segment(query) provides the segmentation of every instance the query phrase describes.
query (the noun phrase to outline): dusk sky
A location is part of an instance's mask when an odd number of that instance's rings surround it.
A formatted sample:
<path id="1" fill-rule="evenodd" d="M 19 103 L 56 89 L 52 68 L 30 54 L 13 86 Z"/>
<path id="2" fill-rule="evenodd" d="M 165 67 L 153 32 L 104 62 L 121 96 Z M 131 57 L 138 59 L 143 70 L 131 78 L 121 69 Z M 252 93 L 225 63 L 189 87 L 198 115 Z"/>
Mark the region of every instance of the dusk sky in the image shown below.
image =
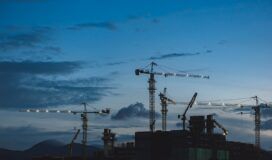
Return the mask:
<path id="1" fill-rule="evenodd" d="M 79 118 L 67 116 L 59 117 L 60 124 L 52 124 L 52 131 L 46 124 L 56 120 L 59 116 L 51 115 L 41 115 L 18 113 L 19 109 L 34 108 L 58 108 L 62 109 L 71 108 L 75 110 L 82 109 L 81 103 L 86 102 L 91 106 L 98 108 L 108 107 L 115 111 L 136 102 L 142 102 L 147 109 L 148 103 L 147 76 L 135 76 L 134 69 L 143 68 L 153 61 L 157 63 L 156 71 L 185 72 L 211 76 L 209 80 L 174 77 L 156 77 L 157 83 L 157 93 L 167 87 L 169 95 L 177 101 L 189 101 L 195 91 L 199 93 L 198 100 L 224 99 L 250 97 L 257 95 L 268 102 L 272 102 L 271 70 L 272 66 L 272 0 L 266 0 L 181 0 L 127 1 L 79 0 L 75 1 L 55 0 L 0 0 L 0 126 L 0 137 L 5 140 L 0 147 L 15 148 L 27 148 L 33 143 L 46 139 L 59 136 L 67 130 L 71 131 L 74 126 L 80 126 Z M 22 140 L 17 144 L 13 144 L 8 140 L 16 137 L 28 137 L 27 133 L 36 131 L 40 133 L 45 130 L 52 134 L 37 137 L 33 136 L 35 140 L 27 142 Z M 7 130 L 18 132 L 13 137 L 5 138 L 9 134 Z M 182 111 L 183 106 L 174 108 L 171 112 L 176 113 Z M 243 120 L 253 125 L 253 117 L 248 117 Z M 102 127 L 110 127 L 100 122 L 101 126 L 97 132 L 102 133 Z M 272 129 L 264 136 L 272 138 Z M 232 136 L 232 140 L 239 140 L 240 135 Z M 157 111 L 160 111 L 159 100 L 157 96 Z M 108 122 L 102 117 L 94 120 Z M 238 119 L 233 114 L 228 120 Z M 66 138 L 70 140 L 71 133 L 66 134 Z M 244 141 L 253 142 L 250 138 Z M 63 129 L 58 131 L 60 125 Z M 266 144 L 266 148 L 272 147 Z"/>

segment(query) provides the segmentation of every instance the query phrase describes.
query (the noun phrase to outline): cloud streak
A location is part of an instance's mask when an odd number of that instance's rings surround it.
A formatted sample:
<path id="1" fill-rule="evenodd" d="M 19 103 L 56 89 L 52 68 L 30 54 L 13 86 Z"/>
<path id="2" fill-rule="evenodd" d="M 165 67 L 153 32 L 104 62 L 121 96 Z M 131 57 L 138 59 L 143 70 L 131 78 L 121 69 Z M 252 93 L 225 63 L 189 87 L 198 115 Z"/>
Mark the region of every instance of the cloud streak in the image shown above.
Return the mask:
<path id="1" fill-rule="evenodd" d="M 0 108 L 15 108 L 36 106 L 43 107 L 66 104 L 78 104 L 84 101 L 89 102 L 94 102 L 99 100 L 103 97 L 110 95 L 115 88 L 110 84 L 110 79 L 99 77 L 93 77 L 77 79 L 59 80 L 57 76 L 64 75 L 69 75 L 80 69 L 81 65 L 77 62 L 41 62 L 24 61 L 20 62 L 0 62 L 0 76 L 2 77 L 0 80 Z"/>
<path id="2" fill-rule="evenodd" d="M 0 42 L 0 51 L 5 52 L 13 51 L 19 49 L 30 49 L 37 48 L 44 43 L 50 40 L 50 36 L 53 29 L 49 27 L 32 27 L 30 30 L 26 31 L 21 31 L 18 27 L 15 33 L 13 32 L 4 33 L 1 35 Z"/>
<path id="3" fill-rule="evenodd" d="M 0 61 L 0 73 L 13 74 L 25 73 L 32 74 L 40 74 L 49 75 L 64 74 L 68 74 L 73 72 L 81 68 L 81 66 L 80 62 L 68 62 L 70 61 L 64 62 L 52 62 L 32 61 Z"/>
<path id="4" fill-rule="evenodd" d="M 98 23 L 92 22 L 88 22 L 90 23 L 85 23 L 77 24 L 71 27 L 66 28 L 70 30 L 75 30 L 90 29 L 99 28 L 106 29 L 112 31 L 118 30 L 117 29 L 117 27 L 115 23 L 111 22 L 96 22 Z"/>
<path id="5" fill-rule="evenodd" d="M 181 57 L 196 56 L 201 54 L 198 52 L 194 53 L 175 53 L 165 54 L 158 56 L 153 56 L 148 59 L 150 60 L 159 60 L 173 58 Z"/>
<path id="6" fill-rule="evenodd" d="M 114 66 L 124 64 L 128 62 L 118 61 L 120 62 L 111 62 L 105 64 L 108 66 Z"/>
<path id="7" fill-rule="evenodd" d="M 261 127 L 261 129 L 266 130 L 272 130 L 272 119 L 269 119 L 269 120 L 262 122 Z"/>

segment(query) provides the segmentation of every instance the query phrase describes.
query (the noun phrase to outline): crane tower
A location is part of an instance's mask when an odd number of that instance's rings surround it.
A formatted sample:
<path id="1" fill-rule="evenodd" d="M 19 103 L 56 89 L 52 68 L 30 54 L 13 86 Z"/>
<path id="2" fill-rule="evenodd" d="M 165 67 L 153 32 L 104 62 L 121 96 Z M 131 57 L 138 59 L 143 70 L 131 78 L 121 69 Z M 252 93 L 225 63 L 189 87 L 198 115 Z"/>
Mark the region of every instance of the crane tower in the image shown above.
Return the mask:
<path id="1" fill-rule="evenodd" d="M 161 108 L 162 118 L 162 131 L 166 131 L 167 129 L 167 114 L 168 110 L 167 108 L 168 104 L 176 104 L 175 101 L 171 100 L 170 98 L 166 97 L 166 88 L 164 88 L 164 92 L 159 94 L 159 95 L 161 102 L 162 110 Z"/>
<path id="2" fill-rule="evenodd" d="M 155 92 L 156 88 L 155 85 L 156 81 L 155 79 L 155 75 L 158 76 L 170 77 L 171 76 L 183 77 L 198 78 L 209 79 L 209 76 L 199 75 L 186 73 L 182 73 L 160 72 L 155 72 L 154 70 L 154 66 L 158 66 L 158 64 L 154 62 L 152 62 L 147 66 L 150 66 L 150 69 L 142 69 L 144 68 L 137 69 L 136 68 L 135 73 L 137 76 L 141 74 L 149 75 L 149 81 L 148 79 L 149 88 L 148 86 L 149 94 L 149 123 L 150 131 L 153 132 L 154 132 L 155 128 Z"/>

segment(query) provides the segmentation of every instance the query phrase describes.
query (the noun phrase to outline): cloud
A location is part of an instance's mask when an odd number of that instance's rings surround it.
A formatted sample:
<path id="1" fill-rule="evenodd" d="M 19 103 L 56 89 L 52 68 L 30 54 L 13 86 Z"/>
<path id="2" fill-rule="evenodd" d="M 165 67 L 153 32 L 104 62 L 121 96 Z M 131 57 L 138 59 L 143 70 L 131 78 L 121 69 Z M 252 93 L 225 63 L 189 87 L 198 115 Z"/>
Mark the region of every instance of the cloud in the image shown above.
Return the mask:
<path id="1" fill-rule="evenodd" d="M 96 28 L 103 28 L 108 30 L 113 31 L 117 30 L 117 27 L 115 23 L 111 22 L 99 22 L 97 23 L 92 22 L 88 23 L 83 23 L 75 25 L 76 26 L 69 27 L 66 29 L 73 30 L 89 29 Z"/>
<path id="2" fill-rule="evenodd" d="M 0 43 L 0 51 L 5 52 L 13 51 L 19 49 L 30 49 L 39 48 L 41 44 L 42 45 L 50 40 L 51 31 L 52 33 L 53 29 L 50 27 L 33 27 L 30 29 L 23 29 L 19 27 L 18 27 L 14 30 L 16 31 L 12 31 L 1 34 Z"/>
<path id="3" fill-rule="evenodd" d="M 120 61 L 118 62 L 112 62 L 106 63 L 106 65 L 111 66 L 119 65 L 127 63 L 127 62 Z"/>
<path id="4" fill-rule="evenodd" d="M 149 116 L 149 110 L 146 109 L 142 103 L 137 102 L 134 104 L 132 104 L 126 107 L 121 108 L 117 113 L 118 114 L 113 115 L 111 118 L 115 120 L 122 120 L 126 119 L 139 117 L 148 118 Z M 156 116 L 159 116 L 158 112 L 157 114 L 156 112 Z"/>
<path id="5" fill-rule="evenodd" d="M 141 16 L 137 15 L 139 16 L 135 15 L 129 15 L 127 18 L 128 21 L 138 20 L 144 18 L 145 18 L 145 16 Z"/>
<path id="6" fill-rule="evenodd" d="M 229 42 L 226 40 L 221 40 L 216 44 L 223 45 L 227 43 Z"/>
<path id="7" fill-rule="evenodd" d="M 154 20 L 153 18 L 151 22 L 155 24 L 156 24 L 160 23 L 160 20 L 156 18 L 154 18 Z"/>
<path id="8" fill-rule="evenodd" d="M 205 53 L 212 53 L 213 51 L 208 49 L 208 50 L 205 51 Z"/>
<path id="9" fill-rule="evenodd" d="M 32 61 L 0 61 L 0 74 L 6 73 L 7 74 L 27 73 L 32 74 L 43 74 L 47 75 L 64 74 L 68 74 L 73 72 L 76 70 L 81 68 L 81 66 L 80 62 L 68 62 L 70 61 L 64 62 L 52 62 Z"/>
<path id="10" fill-rule="evenodd" d="M 159 60 L 173 58 L 182 57 L 193 56 L 200 55 L 200 53 L 198 52 L 194 53 L 175 53 L 165 54 L 158 56 L 153 56 L 148 59 L 150 60 Z"/>
<path id="11" fill-rule="evenodd" d="M 127 17 L 127 21 L 135 21 L 145 19 L 149 21 L 154 24 L 156 24 L 160 23 L 160 20 L 157 18 L 153 18 L 148 14 L 144 14 L 146 15 L 131 15 Z"/>
<path id="12" fill-rule="evenodd" d="M 272 118 L 272 109 L 270 105 L 269 107 L 271 108 L 267 108 L 265 104 L 260 104 L 261 106 L 261 117 L 264 118 Z M 242 108 L 237 108 L 232 110 L 233 112 L 244 113 L 242 114 L 247 113 L 253 115 L 254 115 L 254 109 L 253 111 L 252 106 L 245 106 Z"/>
<path id="13" fill-rule="evenodd" d="M 269 119 L 269 120 L 262 122 L 261 127 L 261 129 L 266 130 L 272 130 L 272 119 Z"/>
<path id="14" fill-rule="evenodd" d="M 45 46 L 47 47 L 43 47 L 40 51 L 40 53 L 62 53 L 62 49 L 60 47 L 52 46 Z"/>
<path id="15" fill-rule="evenodd" d="M 34 3 L 41 2 L 45 2 L 48 0 L 1 0 L 0 3 L 10 2 L 23 3 Z"/>
<path id="16" fill-rule="evenodd" d="M 272 118 L 272 106 L 269 107 L 271 108 L 262 108 L 261 111 L 261 116 L 264 118 Z"/>
<path id="17" fill-rule="evenodd" d="M 109 83 L 110 79 L 99 77 L 93 77 L 77 79 L 59 80 L 57 76 L 64 75 L 70 75 L 82 67 L 78 62 L 42 62 L 24 61 L 22 62 L 0 62 L 0 76 L 2 77 L 0 80 L 0 107 L 3 108 L 39 107 L 45 107 L 54 105 L 71 104 L 78 104 L 84 101 L 88 102 L 92 102 L 100 100 L 103 97 L 111 94 L 114 88 Z"/>

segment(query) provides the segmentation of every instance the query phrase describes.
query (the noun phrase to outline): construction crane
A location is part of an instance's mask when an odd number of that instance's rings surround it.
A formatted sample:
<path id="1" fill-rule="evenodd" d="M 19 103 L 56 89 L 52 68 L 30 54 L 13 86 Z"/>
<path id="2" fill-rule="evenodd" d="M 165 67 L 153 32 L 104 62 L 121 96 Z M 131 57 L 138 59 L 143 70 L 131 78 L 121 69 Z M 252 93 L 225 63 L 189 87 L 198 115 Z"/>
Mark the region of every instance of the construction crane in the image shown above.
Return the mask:
<path id="1" fill-rule="evenodd" d="M 162 110 L 161 108 L 162 118 L 162 131 L 166 131 L 167 129 L 167 114 L 168 110 L 167 108 L 168 104 L 176 104 L 175 101 L 171 100 L 170 98 L 166 97 L 166 90 L 168 89 L 164 88 L 164 92 L 159 94 L 159 95 L 161 102 Z"/>
<path id="2" fill-rule="evenodd" d="M 69 159 L 72 159 L 72 150 L 74 142 L 75 141 L 77 137 L 80 132 L 80 129 L 78 129 L 71 141 L 69 145 L 68 146 Z"/>
<path id="3" fill-rule="evenodd" d="M 223 132 L 223 134 L 225 137 L 228 133 L 227 129 L 224 128 L 223 125 L 219 124 L 214 118 L 213 120 L 213 115 L 208 115 L 206 120 L 206 124 L 207 132 L 209 135 L 213 135 L 213 131 L 215 127 L 216 127 L 220 128 Z"/>
<path id="4" fill-rule="evenodd" d="M 219 128 L 223 130 L 223 135 L 227 135 L 228 133 L 227 129 L 226 129 L 220 124 L 215 120 L 214 121 L 215 125 Z"/>
<path id="5" fill-rule="evenodd" d="M 180 73 L 162 72 L 158 72 L 154 71 L 154 67 L 157 66 L 158 66 L 158 64 L 154 62 L 151 62 L 149 65 L 144 68 L 137 69 L 136 68 L 135 73 L 138 77 L 140 74 L 149 75 L 149 79 L 148 81 L 149 87 L 148 86 L 149 93 L 149 123 L 150 131 L 153 132 L 154 132 L 155 128 L 155 92 L 156 88 L 155 85 L 156 81 L 155 79 L 155 75 L 158 76 L 170 77 L 171 76 L 181 77 L 198 78 L 209 79 L 209 76 L 200 75 L 185 73 Z M 147 67 L 150 67 L 148 70 Z"/>
<path id="6" fill-rule="evenodd" d="M 260 133 L 261 115 L 261 108 L 269 108 L 268 103 L 257 96 L 252 96 L 254 97 L 240 98 L 236 99 L 220 100 L 221 101 L 232 101 L 243 100 L 242 102 L 236 103 L 230 103 L 220 102 L 220 103 L 212 101 L 209 101 L 195 102 L 195 105 L 209 106 L 218 107 L 238 107 L 240 108 L 251 107 L 251 110 L 252 108 L 254 112 L 254 116 L 255 130 L 254 128 L 255 134 L 255 146 L 258 148 L 260 148 L 261 144 L 260 143 Z M 246 102 L 252 100 L 252 98 L 255 102 L 255 104 L 254 105 L 244 104 Z M 188 104 L 188 102 L 175 102 L 178 104 Z M 265 104 L 266 105 L 261 105 L 260 106 L 259 101 L 263 101 Z"/>
<path id="7" fill-rule="evenodd" d="M 32 109 L 20 110 L 20 112 L 27 112 L 44 113 L 62 113 L 75 114 L 73 115 L 79 114 L 81 115 L 82 125 L 83 134 L 82 141 L 83 150 L 82 151 L 83 160 L 87 160 L 87 139 L 88 121 L 88 114 L 95 114 L 102 115 L 106 115 L 110 113 L 110 109 L 108 108 L 100 110 L 90 111 L 87 110 L 87 105 L 84 101 L 84 103 L 82 103 L 84 107 L 84 110 L 82 111 L 64 110 L 57 110 L 39 109 Z"/>
<path id="8" fill-rule="evenodd" d="M 187 107 L 182 115 L 178 115 L 178 118 L 182 120 L 183 126 L 183 130 L 185 130 L 186 116 L 186 114 L 189 108 L 191 108 L 194 104 L 196 97 L 197 97 L 197 93 L 195 93 L 192 98 Z"/>

